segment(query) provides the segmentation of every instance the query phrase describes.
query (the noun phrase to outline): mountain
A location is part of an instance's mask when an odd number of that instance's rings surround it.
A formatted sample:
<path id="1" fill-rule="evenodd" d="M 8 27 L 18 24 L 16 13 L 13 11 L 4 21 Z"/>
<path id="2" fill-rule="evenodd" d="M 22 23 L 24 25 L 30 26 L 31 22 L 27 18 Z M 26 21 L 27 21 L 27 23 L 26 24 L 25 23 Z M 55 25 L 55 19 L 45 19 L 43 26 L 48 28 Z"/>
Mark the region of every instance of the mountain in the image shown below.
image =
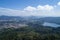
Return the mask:
<path id="1" fill-rule="evenodd" d="M 20 26 L 21 28 L 20 24 L 21 25 L 29 26 L 27 25 L 32 26 L 39 26 L 45 23 L 45 22 L 48 23 L 46 26 L 49 25 L 49 26 L 53 26 L 54 25 L 58 27 L 57 25 L 60 25 L 60 17 L 45 17 L 33 16 L 28 16 L 24 17 L 20 16 L 0 16 L 0 25 L 2 28 L 6 26 L 7 28 L 7 26 L 11 27 L 12 27 Z M 9 26 L 9 25 L 10 25 L 11 26 Z"/>
<path id="2" fill-rule="evenodd" d="M 60 24 L 60 17 L 45 17 L 40 19 L 43 20 L 45 22 L 53 23 Z"/>
<path id="3" fill-rule="evenodd" d="M 60 18 L 60 17 L 40 17 L 34 16 L 36 17 L 32 16 L 23 17 L 15 16 L 0 16 L 0 40 L 60 40 L 60 26 L 56 27 L 54 27 L 58 24 L 60 24 L 60 20 L 59 22 Z M 43 24 L 44 24 L 44 25 L 43 26 Z"/>

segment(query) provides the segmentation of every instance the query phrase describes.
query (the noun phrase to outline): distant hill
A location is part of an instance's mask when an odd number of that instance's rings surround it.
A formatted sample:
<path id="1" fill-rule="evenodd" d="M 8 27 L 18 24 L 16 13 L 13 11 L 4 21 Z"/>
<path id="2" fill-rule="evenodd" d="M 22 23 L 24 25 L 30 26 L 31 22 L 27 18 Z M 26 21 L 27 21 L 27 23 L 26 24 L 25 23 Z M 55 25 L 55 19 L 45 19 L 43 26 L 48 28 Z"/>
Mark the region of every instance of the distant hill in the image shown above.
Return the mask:
<path id="1" fill-rule="evenodd" d="M 59 24 L 60 25 L 60 17 L 39 17 L 39 16 L 26 16 L 26 17 L 21 17 L 21 16 L 0 16 L 0 25 L 2 23 L 4 24 L 4 23 L 12 23 L 15 24 L 16 23 L 16 24 L 26 24 L 26 25 L 32 25 L 32 26 L 34 25 L 37 24 L 37 25 L 40 25 L 46 22 L 48 22 L 48 23 L 55 23 L 55 24 Z M 32 24 L 33 24 L 33 25 Z"/>
<path id="2" fill-rule="evenodd" d="M 44 17 L 46 18 L 41 18 L 41 20 L 43 20 L 45 22 L 53 23 L 60 24 L 60 17 Z"/>
<path id="3" fill-rule="evenodd" d="M 60 24 L 60 17 L 37 17 L 35 16 L 35 17 L 34 16 L 20 17 L 19 16 L 0 16 L 0 40 L 60 40 L 60 26 L 59 27 L 53 27 L 53 26 L 51 26 L 51 25 L 53 25 L 53 23 L 55 23 L 54 26 L 57 24 Z M 45 23 L 45 25 L 47 24 L 48 26 L 41 25 Z M 46 22 L 46 23 L 45 22 Z M 49 26 L 50 25 L 50 26 Z"/>

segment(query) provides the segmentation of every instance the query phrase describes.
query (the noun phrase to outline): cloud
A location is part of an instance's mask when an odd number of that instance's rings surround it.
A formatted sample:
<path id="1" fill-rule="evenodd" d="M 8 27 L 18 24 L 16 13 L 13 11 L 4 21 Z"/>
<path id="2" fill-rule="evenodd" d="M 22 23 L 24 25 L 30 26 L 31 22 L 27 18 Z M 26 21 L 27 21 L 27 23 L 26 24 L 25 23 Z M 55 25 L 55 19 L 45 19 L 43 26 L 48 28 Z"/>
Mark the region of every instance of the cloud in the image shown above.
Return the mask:
<path id="1" fill-rule="evenodd" d="M 28 6 L 25 8 L 23 9 L 27 11 L 32 11 L 43 10 L 50 11 L 54 9 L 54 6 L 46 5 L 43 6 L 39 5 L 36 7 Z"/>
<path id="2" fill-rule="evenodd" d="M 21 15 L 23 16 L 22 14 L 25 12 L 20 10 L 9 9 L 9 8 L 2 8 L 2 7 L 0 7 L 0 15 L 21 16 Z M 21 14 L 21 13 L 23 13 Z"/>
<path id="3" fill-rule="evenodd" d="M 59 2 L 56 4 L 60 6 L 60 2 Z"/>
<path id="4" fill-rule="evenodd" d="M 49 11 L 55 8 L 53 7 L 55 6 L 45 5 L 43 6 L 39 5 L 37 7 L 38 10 L 45 10 Z"/>
<path id="5" fill-rule="evenodd" d="M 6 8 L 4 8 L 0 7 L 0 15 L 4 15 L 13 16 L 28 16 L 35 15 L 33 13 L 35 12 L 32 12 L 24 10 L 17 10 Z"/>
<path id="6" fill-rule="evenodd" d="M 23 9 L 27 11 L 32 11 L 36 10 L 36 8 L 31 6 L 29 6 L 25 8 Z"/>
<path id="7" fill-rule="evenodd" d="M 29 6 L 26 7 L 22 10 L 17 10 L 6 8 L 4 8 L 0 7 L 0 15 L 4 15 L 15 16 L 32 16 L 30 15 L 37 16 L 60 16 L 60 11 L 57 11 L 58 9 L 55 10 L 55 6 L 57 9 L 57 6 L 45 5 L 41 6 L 43 5 L 39 5 L 35 7 Z"/>
<path id="8" fill-rule="evenodd" d="M 55 6 L 47 5 L 45 5 L 41 6 L 43 5 L 39 5 L 36 7 L 28 6 L 24 8 L 25 13 L 27 13 L 29 15 L 40 16 L 51 16 L 52 14 L 53 9 L 54 11 Z"/>

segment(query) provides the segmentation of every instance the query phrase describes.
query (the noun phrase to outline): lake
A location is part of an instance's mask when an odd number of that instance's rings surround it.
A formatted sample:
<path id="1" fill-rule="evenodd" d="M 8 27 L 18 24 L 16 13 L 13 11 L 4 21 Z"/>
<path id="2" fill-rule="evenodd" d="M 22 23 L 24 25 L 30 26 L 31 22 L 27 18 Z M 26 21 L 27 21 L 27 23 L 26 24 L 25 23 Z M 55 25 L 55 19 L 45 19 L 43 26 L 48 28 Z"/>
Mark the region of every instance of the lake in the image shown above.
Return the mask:
<path id="1" fill-rule="evenodd" d="M 44 26 L 48 26 L 55 27 L 59 27 L 60 25 L 59 25 L 55 23 L 44 22 L 43 25 Z"/>

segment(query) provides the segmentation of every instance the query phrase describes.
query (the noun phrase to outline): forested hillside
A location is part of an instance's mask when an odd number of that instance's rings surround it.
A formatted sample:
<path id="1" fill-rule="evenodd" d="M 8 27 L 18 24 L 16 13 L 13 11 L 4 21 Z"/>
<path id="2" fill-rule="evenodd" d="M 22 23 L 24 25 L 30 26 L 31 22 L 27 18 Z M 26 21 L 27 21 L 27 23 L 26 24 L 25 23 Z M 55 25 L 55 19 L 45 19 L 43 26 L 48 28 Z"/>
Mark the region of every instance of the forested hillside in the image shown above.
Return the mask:
<path id="1" fill-rule="evenodd" d="M 26 27 L 16 28 L 18 29 L 14 28 L 5 28 L 0 30 L 0 40 L 60 40 L 60 27 L 58 28 L 54 28 L 39 26 L 41 27 Z"/>
<path id="2" fill-rule="evenodd" d="M 46 23 L 47 21 L 48 23 L 48 18 L 47 20 L 44 18 L 30 17 L 20 17 L 6 16 L 1 16 L 0 19 L 1 17 L 0 22 L 0 40 L 60 40 L 60 26 L 58 27 L 45 26 L 41 25 L 44 23 L 44 19 Z M 50 17 L 49 22 L 51 21 L 51 23 L 53 19 L 51 18 Z M 57 19 L 54 18 L 55 21 Z M 57 21 L 53 22 L 55 23 Z"/>

